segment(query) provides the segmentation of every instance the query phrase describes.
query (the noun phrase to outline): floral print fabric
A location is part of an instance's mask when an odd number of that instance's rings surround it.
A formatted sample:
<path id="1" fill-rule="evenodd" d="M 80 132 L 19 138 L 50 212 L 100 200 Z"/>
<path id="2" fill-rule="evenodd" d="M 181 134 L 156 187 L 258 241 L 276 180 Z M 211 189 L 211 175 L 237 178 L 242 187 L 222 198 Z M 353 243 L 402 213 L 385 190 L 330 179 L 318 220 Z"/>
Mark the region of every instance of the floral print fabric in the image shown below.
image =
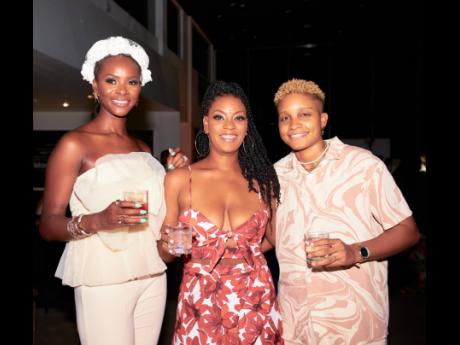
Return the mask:
<path id="1" fill-rule="evenodd" d="M 172 344 L 179 344 L 283 344 L 281 337 L 282 326 L 272 278 L 264 256 L 259 249 L 268 219 L 268 211 L 264 209 L 257 211 L 244 223 L 232 231 L 223 231 L 210 222 L 204 215 L 190 208 L 181 215 L 181 222 L 189 222 L 194 228 L 194 234 L 191 258 L 201 260 L 195 263 L 190 259 L 185 263 L 178 301 L 175 330 Z M 221 258 L 240 259 L 236 265 L 219 263 Z M 236 247 L 227 247 L 227 241 L 231 238 L 235 241 Z"/>

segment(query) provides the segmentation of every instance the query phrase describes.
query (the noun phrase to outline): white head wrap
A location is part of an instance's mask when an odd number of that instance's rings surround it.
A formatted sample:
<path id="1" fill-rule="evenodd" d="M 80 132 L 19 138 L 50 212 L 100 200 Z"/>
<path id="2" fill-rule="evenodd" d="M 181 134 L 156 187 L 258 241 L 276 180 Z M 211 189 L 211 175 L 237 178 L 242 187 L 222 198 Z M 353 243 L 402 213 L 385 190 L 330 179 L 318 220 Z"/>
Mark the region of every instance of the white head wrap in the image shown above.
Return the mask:
<path id="1" fill-rule="evenodd" d="M 120 36 L 115 37 L 110 37 L 106 39 L 100 40 L 93 44 L 91 48 L 87 52 L 85 60 L 82 66 L 81 72 L 83 79 L 87 81 L 91 84 L 95 78 L 94 72 L 95 64 L 99 61 L 108 56 L 114 56 L 122 54 L 131 56 L 139 65 L 141 69 L 141 85 L 144 86 L 147 82 L 152 81 L 151 72 L 148 68 L 149 58 L 145 51 L 138 43 Z"/>

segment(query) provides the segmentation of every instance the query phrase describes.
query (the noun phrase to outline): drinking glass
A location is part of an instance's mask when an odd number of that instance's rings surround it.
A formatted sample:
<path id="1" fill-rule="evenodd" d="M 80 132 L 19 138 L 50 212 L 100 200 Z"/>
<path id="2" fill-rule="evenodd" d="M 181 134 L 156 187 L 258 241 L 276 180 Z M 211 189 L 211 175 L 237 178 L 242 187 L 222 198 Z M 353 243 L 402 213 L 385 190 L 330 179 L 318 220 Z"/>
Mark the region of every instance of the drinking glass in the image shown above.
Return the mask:
<path id="1" fill-rule="evenodd" d="M 131 191 L 124 191 L 123 193 L 123 197 L 125 201 L 136 202 L 141 204 L 141 208 L 139 208 L 148 212 L 148 190 L 133 190 Z"/>
<path id="2" fill-rule="evenodd" d="M 315 241 L 321 239 L 328 239 L 329 237 L 329 232 L 315 231 L 313 232 L 307 232 L 305 235 L 305 247 L 307 254 L 312 251 L 314 246 L 313 241 Z M 318 261 L 323 259 L 328 256 L 320 256 L 312 258 L 307 257 L 307 262 L 310 263 L 314 261 Z"/>
<path id="3" fill-rule="evenodd" d="M 168 243 L 168 247 L 169 253 L 173 255 L 178 256 L 190 254 L 192 250 L 192 226 L 189 224 L 180 222 L 173 225 L 167 225 L 166 227 L 168 230 L 169 238 L 173 241 Z"/>

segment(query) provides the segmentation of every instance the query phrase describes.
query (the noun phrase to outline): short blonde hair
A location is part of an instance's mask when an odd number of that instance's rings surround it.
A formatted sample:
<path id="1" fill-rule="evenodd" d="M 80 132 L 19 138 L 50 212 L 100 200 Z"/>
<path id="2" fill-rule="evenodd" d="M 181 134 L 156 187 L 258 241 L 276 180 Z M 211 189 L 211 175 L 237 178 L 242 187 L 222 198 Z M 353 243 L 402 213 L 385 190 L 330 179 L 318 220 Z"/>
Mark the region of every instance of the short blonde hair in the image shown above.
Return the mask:
<path id="1" fill-rule="evenodd" d="M 283 83 L 279 88 L 275 94 L 274 98 L 274 102 L 276 107 L 286 95 L 293 93 L 307 94 L 312 96 L 322 102 L 323 106 L 325 101 L 325 94 L 315 82 L 301 79 L 292 79 Z"/>

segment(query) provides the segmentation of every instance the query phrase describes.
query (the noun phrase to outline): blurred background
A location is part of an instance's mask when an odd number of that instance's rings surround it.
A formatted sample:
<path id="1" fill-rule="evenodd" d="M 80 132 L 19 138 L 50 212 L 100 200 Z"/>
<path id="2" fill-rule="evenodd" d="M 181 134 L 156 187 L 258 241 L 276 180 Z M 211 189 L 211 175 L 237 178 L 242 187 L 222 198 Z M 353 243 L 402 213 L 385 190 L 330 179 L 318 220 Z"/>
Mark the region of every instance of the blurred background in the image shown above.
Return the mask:
<path id="1" fill-rule="evenodd" d="M 93 116 L 94 106 L 90 85 L 81 79 L 80 70 L 86 52 L 95 41 L 120 34 L 139 42 L 148 52 L 154 81 L 143 88 L 139 107 L 135 108 L 127 123 L 130 131 L 150 145 L 155 156 L 160 159 L 161 151 L 178 145 L 190 157 L 196 157 L 193 141 L 200 126 L 199 105 L 204 91 L 210 81 L 221 79 L 240 83 L 249 96 L 256 123 L 273 163 L 287 154 L 289 149 L 279 139 L 273 96 L 281 83 L 294 77 L 316 81 L 326 94 L 326 108 L 330 118 L 325 133 L 326 138 L 337 136 L 344 142 L 369 149 L 386 163 L 413 211 L 423 237 L 417 246 L 389 259 L 390 311 L 389 345 L 425 344 L 425 247 L 427 234 L 425 213 L 426 166 L 424 84 L 424 34 L 425 24 L 423 3 L 418 1 L 320 0 L 251 1 L 247 0 L 130 0 L 33 0 L 33 7 L 33 200 L 32 204 L 34 259 L 33 263 L 34 321 L 34 344 L 78 344 L 72 288 L 62 286 L 54 273 L 65 243 L 44 242 L 39 236 L 37 229 L 47 159 L 56 142 L 63 134 L 87 121 Z M 168 302 L 160 344 L 169 344 L 175 315 L 175 305 L 182 263 L 178 262 L 168 268 Z M 266 254 L 276 280 L 278 272 L 274 252 Z"/>

